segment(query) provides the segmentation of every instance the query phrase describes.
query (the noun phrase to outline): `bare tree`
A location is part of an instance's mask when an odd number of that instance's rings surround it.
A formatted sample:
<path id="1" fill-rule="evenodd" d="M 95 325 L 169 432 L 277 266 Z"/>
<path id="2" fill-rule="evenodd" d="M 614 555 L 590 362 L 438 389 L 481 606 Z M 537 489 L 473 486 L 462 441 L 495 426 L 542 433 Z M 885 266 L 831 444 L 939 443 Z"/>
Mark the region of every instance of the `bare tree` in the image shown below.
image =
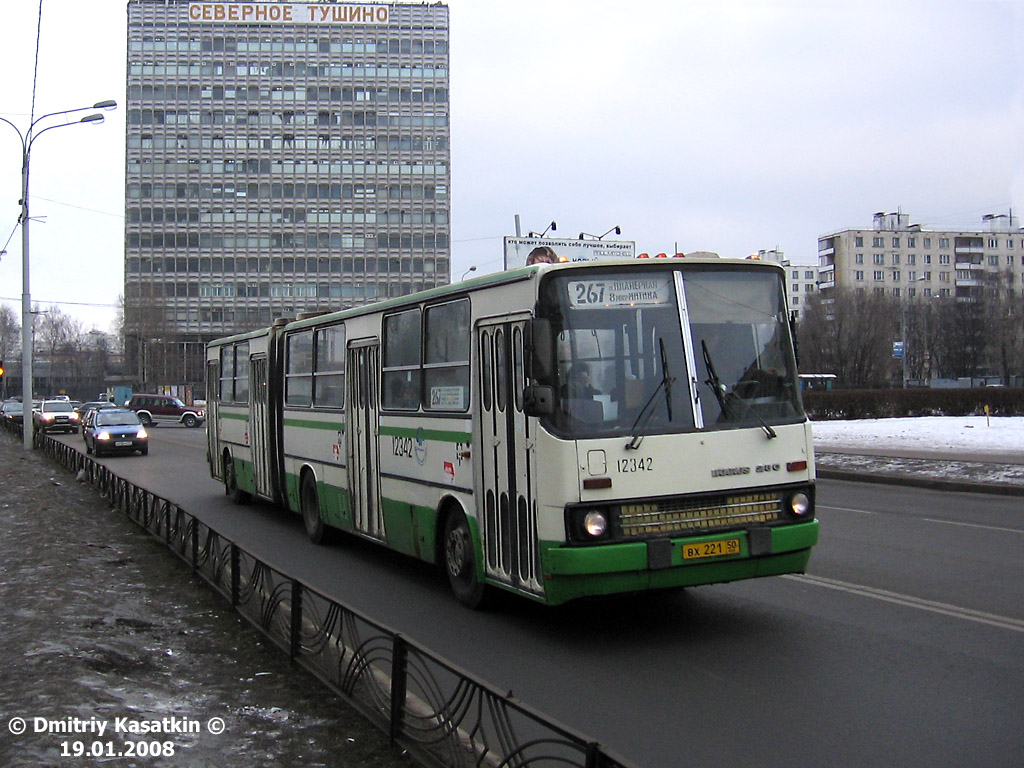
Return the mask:
<path id="1" fill-rule="evenodd" d="M 13 357 L 15 353 L 20 347 L 20 338 L 21 328 L 16 311 L 9 305 L 0 305 L 0 359 L 7 360 Z"/>
<path id="2" fill-rule="evenodd" d="M 899 332 L 900 308 L 898 301 L 882 294 L 840 288 L 833 292 L 813 294 L 798 326 L 798 337 L 802 370 L 836 374 L 841 386 L 856 387 L 882 386 L 893 379 L 892 341 Z"/>
<path id="3" fill-rule="evenodd" d="M 57 307 L 52 307 L 45 312 L 38 315 L 39 320 L 34 347 L 35 352 L 48 362 L 47 376 L 49 380 L 49 386 L 52 391 L 73 389 L 83 377 L 85 366 L 85 337 L 82 322 L 66 314 Z"/>

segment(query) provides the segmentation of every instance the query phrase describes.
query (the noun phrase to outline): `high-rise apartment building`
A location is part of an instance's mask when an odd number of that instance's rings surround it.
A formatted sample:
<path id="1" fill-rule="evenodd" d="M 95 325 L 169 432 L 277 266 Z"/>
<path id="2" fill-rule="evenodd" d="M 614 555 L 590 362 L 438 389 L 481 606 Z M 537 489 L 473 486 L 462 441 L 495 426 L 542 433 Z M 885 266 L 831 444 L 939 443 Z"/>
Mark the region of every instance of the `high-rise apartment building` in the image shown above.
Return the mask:
<path id="1" fill-rule="evenodd" d="M 768 260 L 779 264 L 786 270 L 786 288 L 787 300 L 791 317 L 798 320 L 803 314 L 804 308 L 809 298 L 816 291 L 818 280 L 816 266 L 795 264 L 785 257 L 784 253 L 776 248 L 768 250 L 759 250 L 757 256 L 758 260 Z"/>
<path id="2" fill-rule="evenodd" d="M 820 289 L 825 292 L 838 288 L 882 292 L 902 300 L 933 296 L 953 298 L 961 302 L 982 302 L 993 296 L 994 291 L 1011 291 L 1015 296 L 1024 297 L 1024 233 L 1014 215 L 986 215 L 978 230 L 928 230 L 910 222 L 909 214 L 900 213 L 875 213 L 871 229 L 847 229 L 820 237 L 818 241 Z"/>
<path id="3" fill-rule="evenodd" d="M 253 3 L 128 0 L 125 311 L 127 351 L 142 378 L 157 384 L 202 380 L 193 363 L 207 340 L 308 311 L 349 307 L 450 282 L 449 8 L 442 4 Z M 180 374 L 168 368 L 168 359 L 186 361 Z"/>

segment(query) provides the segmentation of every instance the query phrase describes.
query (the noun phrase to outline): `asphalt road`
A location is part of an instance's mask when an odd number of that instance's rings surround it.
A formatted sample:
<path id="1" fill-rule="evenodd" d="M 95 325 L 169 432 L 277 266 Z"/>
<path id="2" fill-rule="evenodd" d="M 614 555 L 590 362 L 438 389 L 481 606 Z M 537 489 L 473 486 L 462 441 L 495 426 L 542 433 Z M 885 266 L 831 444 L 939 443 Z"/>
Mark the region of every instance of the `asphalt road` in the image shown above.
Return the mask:
<path id="1" fill-rule="evenodd" d="M 161 426 L 152 431 L 150 456 L 103 458 L 114 471 L 178 503 L 242 545 L 347 604 L 408 635 L 542 711 L 595 738 L 646 768 L 689 766 L 976 766 L 1017 768 L 1024 758 L 1024 589 L 1024 508 L 1018 498 L 819 480 L 818 505 L 823 537 L 812 558 L 809 574 L 694 589 L 675 594 L 585 601 L 553 609 L 508 599 L 489 613 L 469 612 L 456 603 L 432 568 L 348 537 L 326 548 L 307 543 L 299 519 L 262 504 L 234 507 L 206 471 L 204 431 Z"/>

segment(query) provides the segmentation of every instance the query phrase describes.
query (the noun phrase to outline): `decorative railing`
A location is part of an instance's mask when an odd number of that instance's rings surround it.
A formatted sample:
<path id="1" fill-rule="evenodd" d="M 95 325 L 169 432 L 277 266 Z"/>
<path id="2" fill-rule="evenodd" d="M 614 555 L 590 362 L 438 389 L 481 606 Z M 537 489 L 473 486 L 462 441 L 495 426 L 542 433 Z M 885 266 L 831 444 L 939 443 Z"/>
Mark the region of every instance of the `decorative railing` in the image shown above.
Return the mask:
<path id="1" fill-rule="evenodd" d="M 636 768 L 598 743 L 557 722 L 437 655 L 417 642 L 366 617 L 261 560 L 179 506 L 125 480 L 71 446 L 41 434 L 36 444 L 49 456 L 94 485 L 120 511 L 163 542 L 244 617 L 286 653 L 294 663 L 308 671 L 389 735 L 392 744 L 401 745 L 420 766 L 522 768 L 530 766 L 578 766 L 582 768 Z"/>

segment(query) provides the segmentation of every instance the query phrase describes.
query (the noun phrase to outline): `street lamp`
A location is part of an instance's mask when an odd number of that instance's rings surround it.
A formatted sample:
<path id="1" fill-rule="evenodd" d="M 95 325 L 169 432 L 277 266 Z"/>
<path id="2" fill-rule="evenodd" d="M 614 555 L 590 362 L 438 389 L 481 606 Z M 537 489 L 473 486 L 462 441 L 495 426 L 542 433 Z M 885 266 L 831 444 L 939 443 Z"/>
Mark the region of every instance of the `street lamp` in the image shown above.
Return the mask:
<path id="1" fill-rule="evenodd" d="M 30 298 L 29 175 L 31 151 L 34 143 L 42 134 L 52 129 L 85 123 L 102 123 L 105 117 L 98 113 L 91 114 L 74 121 L 67 117 L 74 113 L 95 109 L 114 110 L 117 105 L 115 100 L 105 100 L 89 106 L 45 114 L 33 121 L 24 134 L 14 123 L 0 116 L 1 121 L 11 126 L 18 135 L 22 146 L 22 166 L 21 213 L 19 219 L 22 229 L 22 257 L 23 279 L 22 306 L 22 384 L 24 449 L 30 452 L 33 448 L 33 423 L 31 417 L 31 409 L 33 393 L 33 373 L 32 369 L 33 353 L 31 296 Z M 64 117 L 65 121 L 42 126 L 42 122 L 55 117 Z"/>
<path id="2" fill-rule="evenodd" d="M 908 304 L 909 296 L 911 289 L 909 284 L 902 289 L 901 313 L 902 359 L 902 389 L 908 389 L 908 359 L 909 345 L 907 337 L 907 326 Z M 909 283 L 921 282 L 929 279 L 925 276 L 910 278 Z M 891 268 L 898 272 L 896 268 Z"/>
<path id="3" fill-rule="evenodd" d="M 615 226 L 601 235 L 593 235 L 585 232 L 581 232 L 578 239 L 583 241 L 587 237 L 597 240 L 601 240 L 610 233 L 614 231 L 616 235 L 621 234 L 621 230 L 619 226 Z"/>
<path id="4" fill-rule="evenodd" d="M 460 282 L 465 280 L 468 275 L 473 272 L 477 271 L 477 266 L 473 265 L 468 268 L 462 275 L 460 279 Z"/>

